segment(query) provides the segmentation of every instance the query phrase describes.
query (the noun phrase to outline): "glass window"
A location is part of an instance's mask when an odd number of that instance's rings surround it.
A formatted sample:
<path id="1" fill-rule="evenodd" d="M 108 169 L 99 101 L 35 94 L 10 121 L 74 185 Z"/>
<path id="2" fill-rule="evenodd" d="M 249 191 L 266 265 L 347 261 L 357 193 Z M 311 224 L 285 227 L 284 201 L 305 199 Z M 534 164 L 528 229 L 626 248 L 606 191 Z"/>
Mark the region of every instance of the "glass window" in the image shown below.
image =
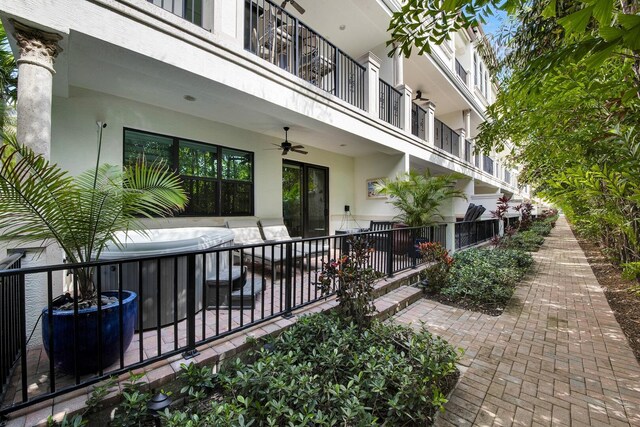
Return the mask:
<path id="1" fill-rule="evenodd" d="M 204 143 L 133 130 L 124 129 L 124 165 L 130 165 L 142 157 L 148 162 L 163 161 L 180 174 L 189 199 L 183 215 L 214 216 L 232 216 L 253 215 L 253 153 Z"/>

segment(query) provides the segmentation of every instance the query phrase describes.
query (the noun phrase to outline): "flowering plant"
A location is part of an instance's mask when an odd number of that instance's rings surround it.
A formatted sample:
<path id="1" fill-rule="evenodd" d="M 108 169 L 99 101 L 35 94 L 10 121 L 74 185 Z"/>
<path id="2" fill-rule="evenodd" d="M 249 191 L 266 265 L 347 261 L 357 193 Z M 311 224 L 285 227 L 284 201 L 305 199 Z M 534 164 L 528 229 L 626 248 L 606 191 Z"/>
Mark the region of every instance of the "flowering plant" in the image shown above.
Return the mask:
<path id="1" fill-rule="evenodd" d="M 373 251 L 371 239 L 365 236 L 350 236 L 346 242 L 349 247 L 349 253 L 323 263 L 322 270 L 319 276 L 319 282 L 323 294 L 328 294 L 335 289 L 339 305 L 338 310 L 343 316 L 352 321 L 361 328 L 366 327 L 370 324 L 371 317 L 375 311 L 373 289 L 373 285 L 383 274 L 373 269 L 370 264 L 370 255 Z"/>
<path id="2" fill-rule="evenodd" d="M 428 289 L 434 292 L 436 292 L 443 288 L 447 283 L 449 271 L 454 263 L 454 259 L 450 256 L 448 251 L 437 242 L 427 242 L 416 245 L 420 253 L 423 261 L 430 264 L 423 270 L 422 275 L 427 282 Z"/>

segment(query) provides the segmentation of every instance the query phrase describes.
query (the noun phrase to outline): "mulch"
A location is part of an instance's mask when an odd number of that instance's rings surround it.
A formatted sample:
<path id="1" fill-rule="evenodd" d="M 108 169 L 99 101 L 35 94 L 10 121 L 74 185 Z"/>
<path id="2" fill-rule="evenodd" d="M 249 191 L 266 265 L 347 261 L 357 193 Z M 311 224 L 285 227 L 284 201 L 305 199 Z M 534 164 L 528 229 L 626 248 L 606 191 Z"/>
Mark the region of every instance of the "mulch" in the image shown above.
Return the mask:
<path id="1" fill-rule="evenodd" d="M 640 296 L 628 291 L 633 285 L 639 285 L 637 281 L 622 279 L 621 274 L 622 270 L 619 266 L 615 265 L 603 254 L 599 245 L 593 242 L 582 239 L 576 235 L 579 243 L 599 283 L 603 290 L 617 321 L 620 325 L 638 361 L 640 362 Z"/>

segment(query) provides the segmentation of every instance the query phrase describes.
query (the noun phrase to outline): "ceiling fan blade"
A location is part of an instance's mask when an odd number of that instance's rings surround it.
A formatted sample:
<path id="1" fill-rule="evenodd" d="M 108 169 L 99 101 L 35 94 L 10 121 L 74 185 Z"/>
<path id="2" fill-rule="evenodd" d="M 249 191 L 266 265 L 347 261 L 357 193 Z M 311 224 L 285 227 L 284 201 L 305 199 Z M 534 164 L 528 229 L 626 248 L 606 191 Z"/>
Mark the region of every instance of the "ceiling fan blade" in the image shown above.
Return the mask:
<path id="1" fill-rule="evenodd" d="M 295 145 L 297 146 L 293 146 L 290 148 L 295 149 L 300 149 L 305 147 L 301 145 Z"/>
<path id="2" fill-rule="evenodd" d="M 291 151 L 302 154 L 308 154 L 308 152 L 306 151 L 301 150 L 293 148 L 292 147 Z"/>
<path id="3" fill-rule="evenodd" d="M 294 0 L 290 0 L 289 2 L 300 14 L 304 14 L 305 13 L 305 9 L 301 6 Z"/>

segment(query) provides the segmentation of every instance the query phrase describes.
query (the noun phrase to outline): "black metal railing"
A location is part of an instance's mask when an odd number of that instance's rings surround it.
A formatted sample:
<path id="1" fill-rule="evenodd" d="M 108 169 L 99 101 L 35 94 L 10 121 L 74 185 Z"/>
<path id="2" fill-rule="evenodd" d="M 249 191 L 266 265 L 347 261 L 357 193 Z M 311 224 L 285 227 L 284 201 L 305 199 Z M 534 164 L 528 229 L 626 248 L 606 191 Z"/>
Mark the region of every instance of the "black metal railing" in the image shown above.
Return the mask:
<path id="1" fill-rule="evenodd" d="M 427 140 L 427 113 L 425 109 L 418 105 L 412 102 L 412 117 L 411 121 L 412 125 L 412 129 L 411 130 L 413 135 L 418 137 L 423 140 Z"/>
<path id="2" fill-rule="evenodd" d="M 379 79 L 379 118 L 397 127 L 401 127 L 400 118 L 401 101 L 402 93 L 394 88 L 383 80 Z"/>
<path id="3" fill-rule="evenodd" d="M 465 84 L 466 86 L 468 83 L 467 78 L 468 74 L 466 70 L 465 70 L 460 62 L 456 59 L 455 62 L 455 69 L 456 73 Z"/>
<path id="4" fill-rule="evenodd" d="M 25 325 L 22 321 L 25 304 L 24 295 L 24 276 L 19 273 L 0 277 L 0 396 L 4 401 L 4 396 L 7 391 L 15 364 L 21 354 L 27 355 L 22 345 L 21 338 L 24 334 Z M 0 262 L 0 270 L 20 269 L 23 252 L 11 254 Z"/>
<path id="5" fill-rule="evenodd" d="M 495 174 L 494 173 L 494 161 L 491 157 L 484 155 L 483 156 L 483 170 L 487 173 L 491 175 Z"/>
<path id="6" fill-rule="evenodd" d="M 288 316 L 293 311 L 324 298 L 318 284 L 322 262 L 337 259 L 349 250 L 350 235 L 335 236 L 251 245 L 219 247 L 204 250 L 163 255 L 21 269 L 17 263 L 11 269 L 0 271 L 3 303 L 7 302 L 7 307 L 2 307 L 2 340 L 12 336 L 10 354 L 5 359 L 10 368 L 3 370 L 4 379 L 14 386 L 0 404 L 0 416 L 27 406 L 88 386 L 113 375 L 118 375 L 176 355 L 193 356 L 198 346 L 280 316 Z M 437 241 L 446 247 L 446 224 L 427 227 L 403 228 L 363 232 L 355 235 L 370 240 L 374 248 L 370 258 L 370 266 L 388 277 L 422 263 L 414 248 L 420 241 Z M 56 285 L 63 276 L 70 277 L 66 291 L 73 295 L 78 295 L 81 273 L 92 276 L 98 295 L 111 295 L 113 302 L 98 300 L 92 309 L 82 308 L 72 299 L 66 311 L 68 323 L 60 323 L 66 312 L 54 311 L 60 301 Z M 25 311 L 24 280 L 36 286 L 40 280 L 47 304 L 38 320 L 39 310 Z M 37 324 L 39 320 L 42 326 L 41 337 L 28 340 L 25 324 Z M 95 349 L 87 350 L 87 342 L 95 342 Z M 96 316 L 90 317 L 87 310 L 94 312 Z M 38 343 L 40 338 L 46 352 Z M 20 354 L 16 361 L 16 347 Z"/>
<path id="7" fill-rule="evenodd" d="M 160 7 L 186 20 L 199 26 L 203 26 L 203 5 L 204 1 L 200 0 L 147 0 L 147 1 Z"/>
<path id="8" fill-rule="evenodd" d="M 245 16 L 244 41 L 245 49 L 316 86 L 359 108 L 364 110 L 365 68 L 322 36 L 271 1 L 267 0 L 245 0 Z"/>
<path id="9" fill-rule="evenodd" d="M 465 153 L 464 160 L 469 163 L 471 163 L 471 160 L 473 156 L 472 149 L 472 144 L 470 140 L 466 139 L 465 140 Z"/>
<path id="10" fill-rule="evenodd" d="M 499 233 L 499 224 L 497 219 L 491 219 L 489 220 L 465 221 L 460 221 L 455 223 L 455 248 L 460 249 L 479 244 L 488 240 Z"/>
<path id="11" fill-rule="evenodd" d="M 514 216 L 510 217 L 504 218 L 504 228 L 505 232 L 510 227 L 516 227 L 518 222 L 519 222 L 519 216 Z"/>
<path id="12" fill-rule="evenodd" d="M 459 157 L 459 141 L 460 139 L 459 134 L 454 131 L 438 119 L 434 119 L 434 140 L 435 146 L 449 153 Z"/>

